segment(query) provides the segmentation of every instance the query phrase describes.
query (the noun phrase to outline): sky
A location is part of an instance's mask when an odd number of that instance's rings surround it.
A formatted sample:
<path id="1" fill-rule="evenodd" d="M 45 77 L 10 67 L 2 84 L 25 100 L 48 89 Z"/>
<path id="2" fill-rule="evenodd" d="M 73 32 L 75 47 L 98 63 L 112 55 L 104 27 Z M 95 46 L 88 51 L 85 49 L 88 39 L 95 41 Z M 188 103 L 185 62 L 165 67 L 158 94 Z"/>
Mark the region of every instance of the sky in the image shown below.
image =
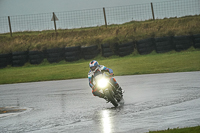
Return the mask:
<path id="1" fill-rule="evenodd" d="M 46 13 L 55 12 L 70 11 L 79 10 L 90 9 L 108 7 L 113 7 L 118 6 L 131 5 L 148 3 L 151 4 L 149 3 L 168 1 L 174 1 L 172 0 L 150 0 L 152 1 L 146 0 L 0 0 L 0 17 L 3 16 L 11 16 L 20 15 L 33 14 Z"/>

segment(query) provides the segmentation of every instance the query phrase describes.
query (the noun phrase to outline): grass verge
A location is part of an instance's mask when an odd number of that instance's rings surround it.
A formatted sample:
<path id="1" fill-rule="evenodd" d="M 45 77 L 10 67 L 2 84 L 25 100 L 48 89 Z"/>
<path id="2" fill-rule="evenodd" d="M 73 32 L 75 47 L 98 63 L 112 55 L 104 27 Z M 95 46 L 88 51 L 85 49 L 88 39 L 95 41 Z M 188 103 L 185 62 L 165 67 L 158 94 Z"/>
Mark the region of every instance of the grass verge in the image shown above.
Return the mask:
<path id="1" fill-rule="evenodd" d="M 200 50 L 198 49 L 190 48 L 189 50 L 180 52 L 171 51 L 171 52 L 163 54 L 157 54 L 155 51 L 148 55 L 139 55 L 135 53 L 128 56 L 122 57 L 114 56 L 106 58 L 99 56 L 95 58 L 99 63 L 113 69 L 114 73 L 119 76 L 122 75 L 147 74 L 156 73 L 183 72 L 188 71 L 200 71 Z M 90 60 L 82 60 L 84 59 L 71 63 L 63 61 L 57 64 L 50 64 L 46 61 L 39 65 L 31 65 L 28 63 L 22 67 L 8 67 L 0 70 L 0 84 L 20 83 L 25 82 L 45 81 L 52 80 L 74 79 L 79 78 L 87 78 L 87 74 L 89 70 L 88 64 Z"/>
<path id="2" fill-rule="evenodd" d="M 186 35 L 199 34 L 200 32 L 200 15 L 196 15 L 194 16 L 190 16 L 178 18 L 161 19 L 142 21 L 133 21 L 118 25 L 110 25 L 106 28 L 105 26 L 84 28 L 76 29 L 67 29 L 63 30 L 61 29 L 57 30 L 57 33 L 53 30 L 38 32 L 40 31 L 31 31 L 17 32 L 13 33 L 13 37 L 10 37 L 10 34 L 6 33 L 7 34 L 0 34 L 0 53 L 8 53 L 18 51 L 28 51 L 37 50 L 39 51 L 52 48 L 59 47 L 83 46 L 97 45 L 100 47 L 101 44 L 107 43 L 112 44 L 117 43 L 121 44 L 126 42 L 135 41 L 151 37 L 155 37 L 172 36 Z"/>
<path id="3" fill-rule="evenodd" d="M 151 131 L 148 133 L 200 133 L 200 126 L 195 126 L 197 127 L 193 127 L 181 128 L 182 129 L 178 128 L 165 130 L 159 131 Z"/>

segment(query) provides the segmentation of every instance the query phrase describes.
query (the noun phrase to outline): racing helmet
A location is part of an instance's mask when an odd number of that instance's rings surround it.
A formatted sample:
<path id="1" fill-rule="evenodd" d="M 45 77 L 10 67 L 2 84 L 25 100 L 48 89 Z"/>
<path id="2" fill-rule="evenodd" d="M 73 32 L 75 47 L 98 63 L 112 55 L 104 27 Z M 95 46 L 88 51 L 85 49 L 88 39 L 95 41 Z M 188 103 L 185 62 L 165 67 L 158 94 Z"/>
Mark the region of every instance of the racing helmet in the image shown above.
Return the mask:
<path id="1" fill-rule="evenodd" d="M 91 61 L 89 64 L 89 68 L 90 66 L 91 71 L 95 72 L 98 68 L 99 64 L 96 60 Z"/>

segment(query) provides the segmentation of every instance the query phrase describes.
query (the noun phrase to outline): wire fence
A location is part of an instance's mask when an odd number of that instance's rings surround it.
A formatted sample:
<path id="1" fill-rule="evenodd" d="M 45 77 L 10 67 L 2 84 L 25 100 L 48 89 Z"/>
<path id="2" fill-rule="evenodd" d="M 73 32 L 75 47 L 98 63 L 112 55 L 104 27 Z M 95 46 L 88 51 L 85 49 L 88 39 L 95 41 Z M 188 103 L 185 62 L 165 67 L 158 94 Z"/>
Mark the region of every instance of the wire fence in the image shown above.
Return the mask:
<path id="1" fill-rule="evenodd" d="M 175 17 L 179 17 L 193 15 L 199 15 L 200 13 L 200 0 L 175 0 L 171 1 L 165 2 L 160 2 L 153 4 L 154 8 L 154 11 L 156 18 L 161 18 L 159 19 L 166 18 Z"/>
<path id="2" fill-rule="evenodd" d="M 0 33 L 9 33 L 10 31 L 12 37 L 12 32 L 34 31 L 53 30 L 57 27 L 57 29 L 68 29 L 88 27 L 103 26 L 101 25 L 121 24 L 126 22 L 135 21 L 143 21 L 151 19 L 160 19 L 174 17 L 179 17 L 191 15 L 200 15 L 200 0 L 174 0 L 172 1 L 160 2 L 143 4 L 123 6 L 102 8 L 85 10 L 69 11 L 64 12 L 46 13 L 41 14 L 23 15 L 0 17 Z M 10 25 L 9 23 L 10 20 Z"/>

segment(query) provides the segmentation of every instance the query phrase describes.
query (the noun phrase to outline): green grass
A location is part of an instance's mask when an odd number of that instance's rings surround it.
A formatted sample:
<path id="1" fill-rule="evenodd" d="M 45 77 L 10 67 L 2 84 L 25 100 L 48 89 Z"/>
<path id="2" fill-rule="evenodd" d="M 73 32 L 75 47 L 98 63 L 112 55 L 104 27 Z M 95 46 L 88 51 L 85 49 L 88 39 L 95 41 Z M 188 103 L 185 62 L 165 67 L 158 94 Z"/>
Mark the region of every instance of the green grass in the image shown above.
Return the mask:
<path id="1" fill-rule="evenodd" d="M 171 129 L 160 131 L 151 131 L 148 133 L 200 133 L 200 126 L 195 126 L 197 127 L 193 127 L 181 128 L 182 129 L 179 128 Z"/>
<path id="2" fill-rule="evenodd" d="M 126 75 L 143 74 L 160 73 L 177 72 L 196 71 L 200 71 L 200 50 L 198 49 L 190 48 L 189 50 L 180 52 L 171 51 L 171 52 L 163 54 L 158 54 L 154 52 L 148 55 L 140 55 L 135 52 L 128 56 L 122 57 L 114 56 L 107 58 L 101 57 L 100 55 L 95 59 L 101 64 L 113 69 L 115 75 Z M 25 82 L 45 81 L 52 80 L 72 79 L 81 78 L 87 78 L 87 74 L 89 70 L 88 64 L 90 60 L 85 60 L 83 59 L 72 63 L 61 61 L 60 63 L 50 64 L 45 60 L 42 64 L 38 65 L 31 65 L 28 63 L 22 67 L 8 67 L 0 70 L 0 84 L 18 83 Z"/>

